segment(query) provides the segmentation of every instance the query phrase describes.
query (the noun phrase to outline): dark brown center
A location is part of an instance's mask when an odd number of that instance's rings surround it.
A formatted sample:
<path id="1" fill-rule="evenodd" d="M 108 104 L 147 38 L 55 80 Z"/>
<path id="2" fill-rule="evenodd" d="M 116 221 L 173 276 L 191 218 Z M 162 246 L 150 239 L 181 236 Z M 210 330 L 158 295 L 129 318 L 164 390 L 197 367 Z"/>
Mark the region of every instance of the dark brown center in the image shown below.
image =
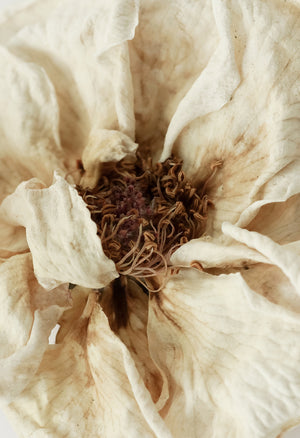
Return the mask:
<path id="1" fill-rule="evenodd" d="M 103 165 L 101 177 L 96 187 L 92 189 L 77 187 L 79 193 L 85 201 L 93 219 L 97 225 L 98 233 L 101 240 L 104 253 L 115 262 L 118 272 L 122 275 L 133 277 L 150 291 L 157 290 L 161 284 L 156 282 L 154 278 L 167 278 L 167 274 L 173 269 L 170 265 L 170 258 L 174 251 L 186 242 L 203 234 L 206 224 L 208 208 L 210 202 L 203 190 L 197 190 L 187 179 L 182 169 L 182 161 L 174 157 L 168 159 L 164 162 L 153 165 L 150 159 L 143 159 L 139 156 L 135 163 L 125 160 L 115 163 L 108 163 Z"/>

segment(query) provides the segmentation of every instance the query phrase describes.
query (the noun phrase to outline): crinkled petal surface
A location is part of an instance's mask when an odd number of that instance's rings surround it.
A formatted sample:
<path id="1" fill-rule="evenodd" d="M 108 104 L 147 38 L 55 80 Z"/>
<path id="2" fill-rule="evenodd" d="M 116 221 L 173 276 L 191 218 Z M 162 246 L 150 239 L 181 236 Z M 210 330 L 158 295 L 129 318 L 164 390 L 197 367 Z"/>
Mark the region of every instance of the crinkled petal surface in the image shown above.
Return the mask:
<path id="1" fill-rule="evenodd" d="M 106 257 L 103 252 L 100 240 L 97 235 L 96 224 L 90 220 L 90 214 L 81 198 L 75 189 L 66 182 L 64 178 L 56 173 L 54 183 L 48 188 L 43 188 L 42 184 L 35 179 L 21 184 L 14 193 L 5 199 L 1 207 L 2 214 L 14 225 L 25 227 L 28 245 L 32 254 L 35 274 L 40 284 L 49 289 L 64 283 L 71 283 L 92 288 L 101 288 L 118 276 L 114 263 Z"/>
<path id="2" fill-rule="evenodd" d="M 225 220 L 245 227 L 254 217 L 263 205 L 274 202 L 283 202 L 300 191 L 298 174 L 300 169 L 299 152 L 299 79 L 300 59 L 298 55 L 300 32 L 300 8 L 289 2 L 255 0 L 238 2 L 234 1 L 221 2 L 227 7 L 218 10 L 225 20 L 230 15 L 230 28 L 222 37 L 230 40 L 230 46 L 234 53 L 240 80 L 228 102 L 218 111 L 210 109 L 211 99 L 205 101 L 206 109 L 199 112 L 193 102 L 195 95 L 187 93 L 178 107 L 178 112 L 185 105 L 193 113 L 195 120 L 187 125 L 175 143 L 172 150 L 184 159 L 185 167 L 190 177 L 196 181 L 206 178 L 210 172 L 210 166 L 220 159 L 224 164 L 210 183 L 209 194 L 215 206 L 208 219 L 207 233 L 217 236 L 221 234 L 221 224 Z M 162 158 L 166 158 L 171 149 L 167 137 Z M 219 72 L 215 70 L 210 76 L 213 85 Z"/>
<path id="3" fill-rule="evenodd" d="M 75 288 L 72 296 L 80 293 L 81 297 L 75 299 L 74 307 L 60 320 L 63 337 L 58 333 L 58 343 L 48 347 L 39 369 L 27 387 L 17 399 L 7 407 L 7 413 L 23 436 L 61 438 L 66 436 L 76 438 L 85 436 L 121 438 L 129 436 L 135 438 L 172 438 L 170 433 L 159 415 L 126 347 L 110 329 L 107 318 L 95 300 L 95 294 L 87 294 Z M 69 320 L 74 314 L 74 309 L 78 314 L 76 320 Z"/>
<path id="4" fill-rule="evenodd" d="M 0 397 L 1 403 L 8 403 L 22 392 L 38 369 L 48 346 L 48 338 L 52 329 L 56 324 L 65 309 L 72 304 L 66 287 L 62 286 L 50 292 L 45 291 L 38 283 L 33 272 L 31 254 L 16 255 L 0 265 L 1 324 L 0 339 L 0 358 L 1 370 Z"/>
<path id="5" fill-rule="evenodd" d="M 270 302 L 252 290 L 239 274 L 214 276 L 191 269 L 184 271 L 170 281 L 163 292 L 153 296 L 151 301 L 148 332 L 150 349 L 153 358 L 166 375 L 169 386 L 170 398 L 161 412 L 174 437 L 200 437 L 209 438 L 236 437 L 254 438 L 277 437 L 281 431 L 292 425 L 299 418 L 300 400 L 299 392 L 300 374 L 298 365 L 300 357 L 299 337 L 300 329 L 300 320 L 298 315 Z"/>

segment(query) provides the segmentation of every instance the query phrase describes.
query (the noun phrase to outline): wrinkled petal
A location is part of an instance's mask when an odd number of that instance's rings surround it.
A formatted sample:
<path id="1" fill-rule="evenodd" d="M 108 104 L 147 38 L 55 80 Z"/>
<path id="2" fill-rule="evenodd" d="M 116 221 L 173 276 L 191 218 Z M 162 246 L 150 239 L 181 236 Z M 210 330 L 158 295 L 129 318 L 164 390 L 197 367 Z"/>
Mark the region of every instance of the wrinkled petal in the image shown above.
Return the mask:
<path id="1" fill-rule="evenodd" d="M 228 6 L 231 3 L 227 1 L 214 0 L 212 1 L 214 16 L 218 33 L 220 38 L 220 42 L 217 47 L 204 70 L 203 70 L 186 95 L 180 102 L 176 111 L 169 125 L 165 140 L 163 152 L 160 159 L 163 161 L 171 155 L 173 145 L 180 132 L 191 122 L 197 118 L 219 110 L 228 102 L 239 83 L 240 77 L 236 64 L 234 45 L 231 35 L 233 26 L 231 12 Z"/>
<path id="2" fill-rule="evenodd" d="M 210 166 L 220 159 L 224 166 L 218 170 L 208 187 L 209 198 L 214 202 L 215 208 L 209 213 L 207 233 L 218 236 L 221 231 L 221 225 L 224 220 L 244 227 L 252 220 L 263 205 L 274 202 L 283 202 L 300 192 L 299 171 L 300 167 L 299 154 L 299 79 L 300 59 L 298 55 L 299 27 L 300 8 L 281 2 L 276 2 L 256 0 L 252 2 L 227 2 L 228 8 L 225 12 L 231 15 L 231 30 L 229 36 L 241 77 L 241 81 L 229 102 L 218 111 L 209 112 L 209 102 L 207 114 L 200 117 L 190 124 L 182 133 L 174 146 L 173 151 L 184 159 L 186 171 L 193 180 L 198 182 L 205 180 L 211 173 Z"/>
<path id="3" fill-rule="evenodd" d="M 92 293 L 86 299 L 81 313 L 63 338 L 62 342 L 48 347 L 38 371 L 22 394 L 6 408 L 11 420 L 23 435 L 37 438 L 43 436 L 59 438 L 66 436 L 76 438 L 83 436 L 119 438 L 123 437 L 172 438 L 156 410 L 128 351 L 122 342 L 111 331 L 106 317 L 95 300 L 96 296 Z M 79 291 L 82 300 L 84 293 Z M 63 330 L 63 317 L 60 322 Z M 78 292 L 74 288 L 73 296 Z"/>
<path id="4" fill-rule="evenodd" d="M 182 100 L 189 91 L 193 85 L 199 90 L 204 81 L 200 78 L 208 63 L 216 63 L 217 49 L 220 38 L 213 8 L 213 3 L 209 0 L 189 3 L 187 7 L 185 3 L 168 0 L 163 2 L 155 1 L 141 1 L 141 10 L 135 38 L 129 42 L 130 56 L 135 100 L 136 134 L 136 140 L 145 151 L 150 151 L 158 159 L 162 150 L 165 136 L 171 120 Z M 222 66 L 222 61 L 226 58 L 226 54 L 222 55 L 217 67 Z M 218 104 L 222 105 L 224 98 L 220 97 Z M 220 44 L 225 47 L 228 54 L 227 44 Z M 231 84 L 231 75 L 227 82 Z M 181 117 L 184 109 L 182 104 Z M 225 102 L 227 97 L 224 92 Z M 232 58 L 226 60 L 232 62 Z M 213 85 L 208 92 L 212 91 Z"/>
<path id="5" fill-rule="evenodd" d="M 10 51 L 31 65 L 39 65 L 45 72 L 55 91 L 59 110 L 59 133 L 62 146 L 65 152 L 65 162 L 68 167 L 73 168 L 87 143 L 91 141 L 90 132 L 93 137 L 96 128 L 117 129 L 134 139 L 135 119 L 134 121 L 132 83 L 128 53 L 127 40 L 133 38 L 138 19 L 138 5 L 135 0 L 125 1 L 118 0 L 112 4 L 101 0 L 96 1 L 65 0 L 54 6 L 45 19 L 25 26 L 6 43 Z"/>
<path id="6" fill-rule="evenodd" d="M 104 286 L 118 276 L 113 262 L 104 255 L 100 240 L 97 236 L 96 224 L 91 220 L 89 211 L 75 189 L 71 186 L 60 176 L 56 173 L 53 184 L 48 188 L 42 188 L 42 184 L 35 180 L 21 184 L 14 193 L 5 199 L 1 207 L 2 213 L 14 225 L 25 227 L 28 245 L 32 254 L 35 274 L 41 284 L 46 288 L 52 288 L 63 283 L 72 283 L 92 288 L 98 288 Z"/>
<path id="7" fill-rule="evenodd" d="M 180 247 L 172 256 L 171 259 L 172 264 L 176 266 L 183 266 L 188 267 L 192 265 L 195 261 L 200 263 L 203 269 L 216 268 L 220 268 L 224 269 L 232 267 L 237 267 L 246 266 L 250 262 L 266 262 L 266 258 L 258 252 L 248 248 L 241 244 L 228 242 L 220 242 L 219 239 L 215 240 L 207 237 L 202 239 L 194 239 Z"/>
<path id="8" fill-rule="evenodd" d="M 59 167 L 63 168 L 61 148 L 58 129 L 59 113 L 54 89 L 45 72 L 40 66 L 24 62 L 13 55 L 6 48 L 0 47 L 0 100 L 1 108 L 5 109 L 5 113 L 0 122 L 0 168 L 1 172 L 0 179 L 1 184 L 0 201 L 8 194 L 12 192 L 19 183 L 34 176 L 40 178 L 46 183 L 50 183 L 52 178 L 53 170 Z"/>
<path id="9" fill-rule="evenodd" d="M 169 281 L 165 289 L 151 298 L 148 333 L 151 354 L 156 363 L 168 377 L 170 400 L 161 412 L 174 437 L 198 437 L 200 430 L 203 438 L 241 437 L 250 438 L 276 437 L 285 429 L 292 426 L 298 417 L 300 406 L 299 386 L 300 374 L 298 365 L 300 357 L 299 335 L 300 329 L 300 320 L 298 315 L 272 303 L 250 289 L 240 274 L 214 276 L 189 269 L 182 272 Z"/>
<path id="10" fill-rule="evenodd" d="M 48 344 L 48 338 L 51 331 L 70 302 L 66 287 L 60 287 L 50 292 L 43 290 L 34 277 L 31 257 L 30 253 L 25 255 L 14 256 L 0 266 L 1 321 L 0 342 L 0 353 L 1 375 L 0 389 L 1 403 L 9 403 L 24 390 L 39 367 Z"/>
<path id="11" fill-rule="evenodd" d="M 134 159 L 138 145 L 133 142 L 131 138 L 119 131 L 99 129 L 90 134 L 89 142 L 83 152 L 82 161 L 85 171 L 80 183 L 84 187 L 88 187 L 92 188 L 96 186 L 101 174 L 101 164 L 107 162 L 114 162 L 119 161 L 126 157 Z"/>
<path id="12" fill-rule="evenodd" d="M 112 287 L 108 288 L 103 292 L 103 296 L 101 300 L 101 306 L 105 313 L 112 328 L 120 339 L 128 349 L 143 380 L 146 387 L 150 393 L 154 402 L 162 398 L 162 381 L 160 373 L 153 361 L 149 353 L 149 349 L 147 335 L 148 311 L 148 297 L 135 282 L 129 279 L 126 292 L 122 290 L 116 292 L 120 295 L 119 302 L 114 302 Z M 117 316 L 120 316 L 121 311 L 123 318 L 125 313 L 127 321 L 119 328 L 117 321 Z"/>
<path id="13" fill-rule="evenodd" d="M 271 240 L 271 239 L 256 232 L 250 232 L 247 230 L 241 229 L 228 223 L 224 223 L 222 227 L 224 233 L 230 236 L 234 239 L 250 247 L 255 249 L 266 257 L 273 264 L 279 267 L 284 273 L 299 294 L 300 292 L 300 255 L 289 249 L 289 245 L 282 246 Z M 298 246 L 300 246 L 300 242 L 298 242 Z"/>
<path id="14" fill-rule="evenodd" d="M 296 195 L 291 197 L 284 202 L 280 202 L 267 204 L 262 207 L 256 217 L 251 221 L 247 227 L 250 231 L 254 231 L 267 236 L 278 243 L 285 244 L 300 240 L 300 195 Z"/>

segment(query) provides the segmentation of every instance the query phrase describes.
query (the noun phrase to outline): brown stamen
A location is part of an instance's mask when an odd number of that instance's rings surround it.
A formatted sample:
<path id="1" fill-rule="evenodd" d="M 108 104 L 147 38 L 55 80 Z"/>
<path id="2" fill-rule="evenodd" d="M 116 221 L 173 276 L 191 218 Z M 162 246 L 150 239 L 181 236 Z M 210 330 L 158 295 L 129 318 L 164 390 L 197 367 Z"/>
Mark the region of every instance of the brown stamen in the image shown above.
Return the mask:
<path id="1" fill-rule="evenodd" d="M 175 250 L 188 241 L 201 236 L 205 230 L 208 208 L 211 202 L 205 193 L 206 186 L 213 176 L 212 174 L 199 192 L 187 179 L 182 169 L 182 161 L 172 157 L 163 162 L 152 165 L 151 159 L 143 159 L 139 156 L 135 163 L 125 160 L 115 163 L 103 164 L 101 177 L 96 187 L 92 189 L 77 187 L 79 193 L 85 201 L 93 219 L 97 225 L 98 236 L 101 240 L 104 253 L 113 260 L 120 275 L 133 277 L 149 291 L 156 291 L 161 289 L 169 274 L 176 272 L 170 265 L 170 259 Z M 220 163 L 216 162 L 212 168 L 213 174 Z"/>

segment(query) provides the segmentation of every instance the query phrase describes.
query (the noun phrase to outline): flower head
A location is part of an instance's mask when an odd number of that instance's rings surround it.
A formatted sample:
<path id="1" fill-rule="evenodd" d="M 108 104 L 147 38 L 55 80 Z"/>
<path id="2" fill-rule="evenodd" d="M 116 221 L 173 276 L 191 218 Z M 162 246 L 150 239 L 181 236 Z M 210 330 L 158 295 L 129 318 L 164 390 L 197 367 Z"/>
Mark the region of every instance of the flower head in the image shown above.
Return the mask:
<path id="1" fill-rule="evenodd" d="M 79 0 L 35 1 L 0 15 L 0 100 L 3 113 L 0 122 L 0 293 L 2 317 L 0 343 L 1 378 L 0 387 L 1 400 L 12 422 L 23 437 L 119 437 L 194 438 L 275 438 L 299 421 L 300 344 L 299 293 L 300 240 L 299 223 L 299 59 L 298 50 L 300 9 L 295 1 L 243 0 L 239 2 L 214 0 L 180 2 Z M 60 327 L 54 346 L 48 344 L 48 336 L 57 323 Z"/>

